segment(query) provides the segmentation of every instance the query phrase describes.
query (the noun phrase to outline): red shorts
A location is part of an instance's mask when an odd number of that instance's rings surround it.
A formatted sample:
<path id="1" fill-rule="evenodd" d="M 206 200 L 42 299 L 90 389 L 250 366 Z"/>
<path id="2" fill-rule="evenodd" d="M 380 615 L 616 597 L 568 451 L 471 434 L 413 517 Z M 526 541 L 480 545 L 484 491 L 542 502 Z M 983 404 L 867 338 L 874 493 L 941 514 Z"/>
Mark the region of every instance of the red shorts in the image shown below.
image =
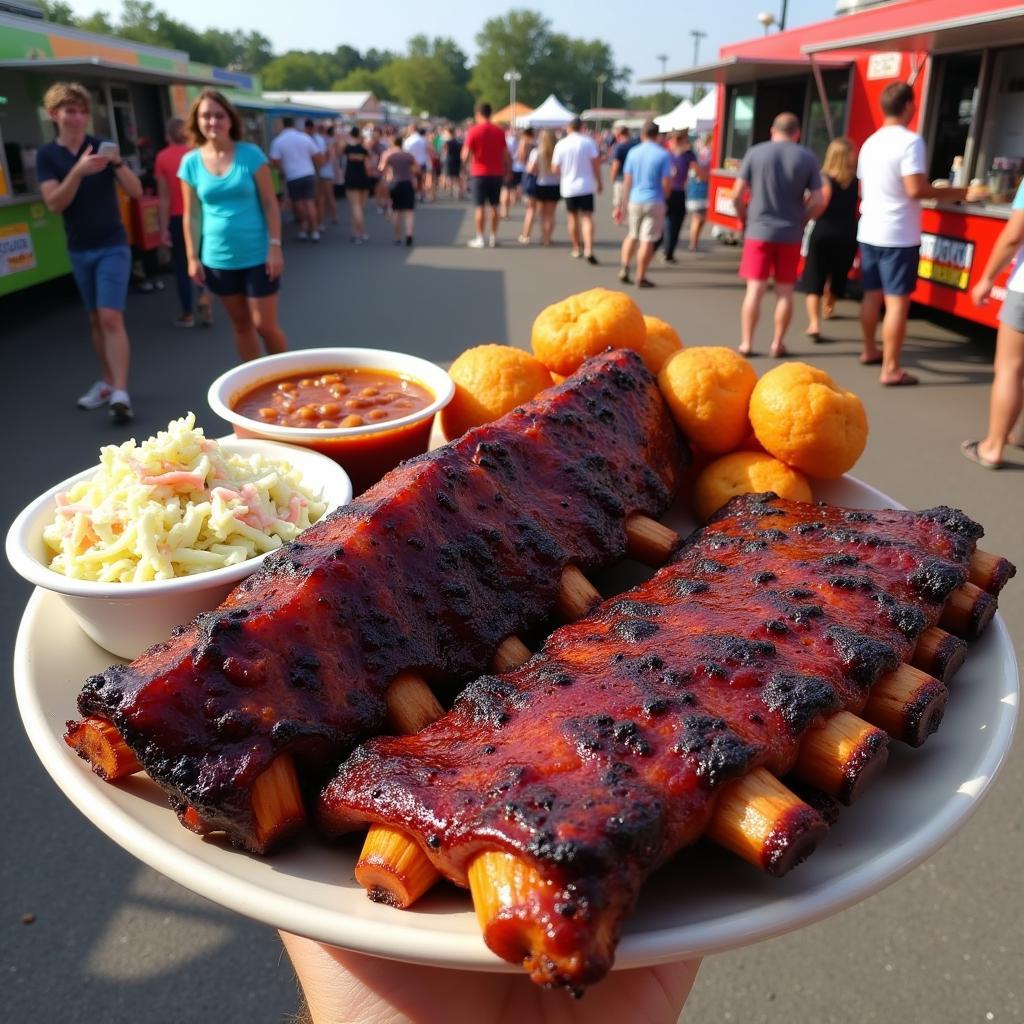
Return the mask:
<path id="1" fill-rule="evenodd" d="M 760 281 L 774 280 L 776 284 L 794 284 L 797 278 L 797 271 L 800 258 L 800 243 L 781 243 L 745 238 L 739 270 L 739 276 L 747 280 Z"/>

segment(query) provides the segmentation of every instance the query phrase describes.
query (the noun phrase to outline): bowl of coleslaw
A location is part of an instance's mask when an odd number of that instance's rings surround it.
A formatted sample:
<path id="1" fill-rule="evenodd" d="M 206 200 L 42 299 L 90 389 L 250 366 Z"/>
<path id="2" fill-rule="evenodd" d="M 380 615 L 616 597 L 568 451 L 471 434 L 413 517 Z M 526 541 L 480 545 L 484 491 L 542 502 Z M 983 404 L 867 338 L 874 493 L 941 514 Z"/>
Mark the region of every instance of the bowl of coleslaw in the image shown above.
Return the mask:
<path id="1" fill-rule="evenodd" d="M 297 537 L 302 530 L 352 499 L 352 486 L 346 473 L 335 461 L 312 450 L 259 439 L 207 439 L 190 414 L 138 445 L 133 440 L 101 449 L 100 463 L 59 483 L 30 503 L 15 519 L 6 537 L 6 554 L 14 570 L 31 583 L 60 595 L 88 636 L 110 653 L 129 660 L 168 637 L 174 628 L 217 606 L 238 583 L 257 569 L 268 554 Z"/>

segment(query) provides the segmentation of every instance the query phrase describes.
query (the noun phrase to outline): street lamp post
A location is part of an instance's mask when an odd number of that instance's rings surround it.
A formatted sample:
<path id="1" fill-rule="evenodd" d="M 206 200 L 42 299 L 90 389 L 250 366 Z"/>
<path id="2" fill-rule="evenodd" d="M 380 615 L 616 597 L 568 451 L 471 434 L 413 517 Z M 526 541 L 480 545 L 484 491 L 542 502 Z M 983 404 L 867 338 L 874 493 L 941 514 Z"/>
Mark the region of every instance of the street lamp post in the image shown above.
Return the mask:
<path id="1" fill-rule="evenodd" d="M 661 64 L 661 105 L 665 108 L 667 94 L 665 78 L 666 78 L 666 67 L 668 55 L 664 54 L 660 54 L 655 57 Z M 660 112 L 665 113 L 664 109 Z"/>
<path id="2" fill-rule="evenodd" d="M 693 66 L 696 67 L 698 63 L 700 45 L 702 38 L 708 36 L 706 32 L 699 30 L 690 30 L 690 33 L 694 40 Z M 691 85 L 691 101 L 695 103 L 696 87 L 696 82 Z"/>
<path id="3" fill-rule="evenodd" d="M 598 110 L 602 110 L 603 98 L 603 87 L 609 76 L 605 73 L 601 73 L 596 77 L 597 91 L 597 99 L 596 106 Z M 602 124 L 600 114 L 598 116 L 597 131 L 600 136 Z"/>
<path id="4" fill-rule="evenodd" d="M 509 83 L 510 92 L 511 120 L 511 128 L 513 132 L 516 130 L 516 90 L 517 84 L 522 78 L 522 74 L 513 68 L 504 73 L 503 77 L 505 81 Z"/>

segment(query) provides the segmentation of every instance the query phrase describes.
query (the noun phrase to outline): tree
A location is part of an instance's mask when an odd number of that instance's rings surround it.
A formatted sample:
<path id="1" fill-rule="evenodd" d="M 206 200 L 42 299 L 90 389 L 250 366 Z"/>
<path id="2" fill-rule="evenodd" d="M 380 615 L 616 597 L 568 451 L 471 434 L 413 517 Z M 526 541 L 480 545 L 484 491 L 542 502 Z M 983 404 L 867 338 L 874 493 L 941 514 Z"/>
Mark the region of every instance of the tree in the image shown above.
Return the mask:
<path id="1" fill-rule="evenodd" d="M 334 81 L 331 86 L 332 91 L 372 92 L 378 99 L 392 101 L 397 99 L 391 91 L 379 72 L 370 70 L 364 67 L 350 72 L 342 78 Z"/>
<path id="2" fill-rule="evenodd" d="M 384 66 L 377 74 L 400 103 L 410 108 L 417 117 L 421 111 L 452 117 L 462 116 L 467 94 L 454 80 L 448 68 L 439 60 L 426 56 L 411 56 L 397 59 Z"/>
<path id="3" fill-rule="evenodd" d="M 631 109 L 637 110 L 662 112 L 673 109 L 684 99 L 683 95 L 667 91 L 663 92 L 661 90 L 651 93 L 632 94 L 626 97 L 626 105 Z"/>
<path id="4" fill-rule="evenodd" d="M 358 50 L 346 44 L 342 44 L 337 47 L 332 55 L 332 60 L 336 76 L 340 78 L 363 66 L 363 58 Z"/>
<path id="5" fill-rule="evenodd" d="M 269 90 L 287 90 L 292 91 L 315 90 L 329 90 L 336 77 L 330 54 L 293 50 L 271 60 L 261 71 L 263 86 Z"/>
<path id="6" fill-rule="evenodd" d="M 459 120 L 472 113 L 472 97 L 467 87 L 470 76 L 466 55 L 452 39 L 441 37 L 430 38 L 421 34 L 412 37 L 408 42 L 406 63 L 395 61 L 386 67 L 396 66 L 394 72 L 389 72 L 408 85 L 399 87 L 397 80 L 393 82 L 394 91 L 401 96 L 403 91 L 416 94 L 420 99 L 409 104 L 415 109 L 426 109 L 435 114 Z M 417 71 L 424 76 L 423 87 L 418 87 L 415 78 Z"/>
<path id="7" fill-rule="evenodd" d="M 77 20 L 70 4 L 53 0 L 38 0 L 43 13 L 44 19 L 52 23 L 71 26 L 77 25 Z"/>
<path id="8" fill-rule="evenodd" d="M 537 105 L 553 92 L 566 104 L 580 110 L 592 104 L 598 75 L 605 75 L 604 102 L 618 101 L 629 70 L 615 66 L 610 47 L 605 42 L 576 39 L 553 31 L 551 23 L 538 12 L 526 10 L 513 10 L 503 17 L 488 19 L 476 37 L 479 53 L 469 81 L 470 92 L 479 100 L 486 100 L 495 106 L 504 106 L 510 94 L 503 73 L 515 67 L 523 76 L 518 88 L 518 98 L 527 104 Z"/>
<path id="9" fill-rule="evenodd" d="M 397 58 L 398 54 L 392 52 L 387 50 L 378 50 L 375 48 L 371 48 L 363 55 L 362 62 L 362 66 L 372 71 L 378 70 L 386 64 Z"/>

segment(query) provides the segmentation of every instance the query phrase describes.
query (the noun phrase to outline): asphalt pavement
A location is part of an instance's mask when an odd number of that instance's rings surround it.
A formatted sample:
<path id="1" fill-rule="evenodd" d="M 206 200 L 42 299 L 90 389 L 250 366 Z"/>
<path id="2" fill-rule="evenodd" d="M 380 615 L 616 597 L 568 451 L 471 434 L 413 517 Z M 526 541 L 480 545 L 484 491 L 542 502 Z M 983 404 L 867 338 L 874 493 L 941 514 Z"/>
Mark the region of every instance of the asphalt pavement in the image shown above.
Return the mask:
<path id="1" fill-rule="evenodd" d="M 136 861 L 89 824 L 50 781 L 30 748 L 9 685 L 0 689 L 0 776 L 6 779 L 0 865 L 0 1018 L 14 1022 L 180 1022 L 215 1018 L 223 1024 L 285 1021 L 297 1006 L 294 978 L 275 933 L 191 894 Z M 851 909 L 787 936 L 715 957 L 706 961 L 683 1019 L 689 1022 L 735 1021 L 747 1024 L 1014 1021 L 1024 1017 L 1024 888 L 1021 884 L 1024 757 L 1019 741 L 994 792 L 961 834 L 904 879 Z M 515 244 L 519 224 L 503 226 L 503 247 L 478 252 L 465 248 L 472 222 L 466 206 L 448 202 L 420 209 L 414 248 L 393 247 L 384 219 L 369 213 L 370 245 L 351 246 L 345 226 L 330 228 L 320 245 L 286 242 L 287 266 L 281 298 L 282 321 L 293 348 L 338 344 L 398 349 L 446 362 L 468 346 L 493 340 L 528 347 L 531 320 L 546 303 L 594 285 L 614 286 L 619 230 L 612 225 L 607 201 L 598 209 L 599 267 L 569 259 L 565 244 L 549 250 Z M 226 431 L 204 402 L 208 382 L 235 362 L 231 336 L 223 313 L 211 329 L 183 331 L 170 326 L 176 307 L 169 276 L 165 291 L 131 297 L 127 320 L 133 345 L 132 392 L 138 417 L 130 427 L 112 427 L 105 412 L 78 412 L 73 401 L 96 377 L 84 316 L 68 282 L 0 301 L 0 346 L 9 447 L 8 482 L 0 492 L 0 521 L 5 525 L 35 495 L 94 460 L 101 444 L 150 434 L 190 408 L 210 434 Z M 789 346 L 794 354 L 824 368 L 866 401 L 872 433 L 856 474 L 911 507 L 957 504 L 986 525 L 985 547 L 1023 564 L 1024 452 L 1009 452 L 1010 466 L 990 473 L 960 458 L 957 444 L 985 428 L 994 333 L 950 318 L 914 318 L 906 346 L 906 366 L 922 378 L 919 388 L 882 389 L 876 371 L 858 365 L 856 306 L 846 301 L 826 329 L 827 343 L 813 345 L 801 335 L 806 321 L 799 310 Z M 737 344 L 740 291 L 735 250 L 708 243 L 708 252 L 651 271 L 657 288 L 638 294 L 644 310 L 672 321 L 688 345 Z M 0 588 L 0 661 L 11 666 L 15 633 L 30 590 L 4 563 Z M 1020 656 L 1024 642 L 1024 577 L 1005 592 L 1000 606 Z M 595 1023 L 603 1020 L 598 989 L 590 995 Z M 760 352 L 768 350 L 769 316 L 759 334 Z M 771 362 L 762 355 L 755 363 L 761 373 Z"/>

